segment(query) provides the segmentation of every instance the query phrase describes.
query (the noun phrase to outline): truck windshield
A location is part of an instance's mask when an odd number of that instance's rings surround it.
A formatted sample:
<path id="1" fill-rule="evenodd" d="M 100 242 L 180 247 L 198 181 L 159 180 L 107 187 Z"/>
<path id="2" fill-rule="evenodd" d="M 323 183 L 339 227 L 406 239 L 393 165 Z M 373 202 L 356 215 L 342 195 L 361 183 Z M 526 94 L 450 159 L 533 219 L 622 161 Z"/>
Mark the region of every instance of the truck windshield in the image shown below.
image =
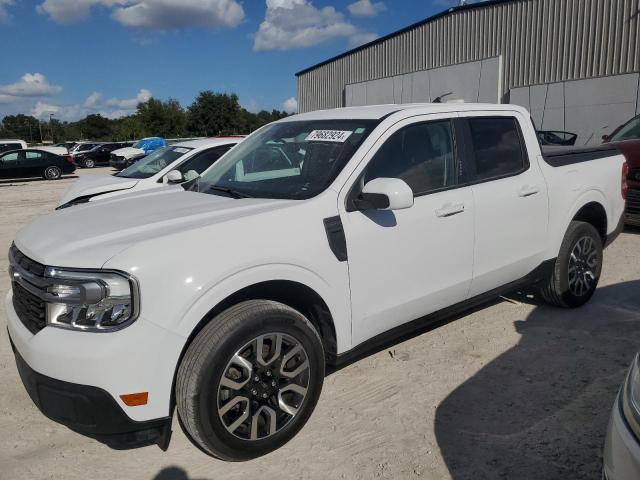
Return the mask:
<path id="1" fill-rule="evenodd" d="M 149 178 L 162 170 L 179 158 L 183 156 L 193 149 L 186 147 L 173 146 L 159 149 L 128 167 L 117 174 L 116 176 L 125 178 L 142 179 Z"/>
<path id="2" fill-rule="evenodd" d="M 377 124 L 379 120 L 317 120 L 313 121 L 290 121 L 268 125 L 249 137 L 224 156 L 205 173 L 198 183 L 198 192 L 240 197 L 290 199 L 308 199 L 324 191 L 336 177 Z"/>

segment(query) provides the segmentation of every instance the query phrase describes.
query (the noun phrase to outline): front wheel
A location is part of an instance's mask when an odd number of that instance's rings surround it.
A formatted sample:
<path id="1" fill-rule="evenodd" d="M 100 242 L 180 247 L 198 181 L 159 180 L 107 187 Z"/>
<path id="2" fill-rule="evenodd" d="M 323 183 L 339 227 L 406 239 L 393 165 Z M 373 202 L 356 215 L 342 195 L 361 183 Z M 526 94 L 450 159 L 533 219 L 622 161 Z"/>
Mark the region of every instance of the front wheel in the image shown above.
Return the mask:
<path id="1" fill-rule="evenodd" d="M 250 300 L 231 307 L 214 318 L 195 338 L 187 350 L 178 370 L 176 385 L 176 401 L 181 424 L 192 441 L 209 454 L 224 460 L 239 461 L 251 459 L 273 451 L 286 443 L 304 426 L 316 405 L 323 383 L 325 362 L 322 343 L 316 330 L 306 318 L 296 310 L 277 302 L 262 300 Z"/>
<path id="2" fill-rule="evenodd" d="M 43 177 L 47 180 L 55 180 L 59 179 L 62 175 L 62 172 L 60 168 L 56 166 L 50 166 L 45 169 L 43 173 Z"/>
<path id="3" fill-rule="evenodd" d="M 563 240 L 553 273 L 549 279 L 540 289 L 541 295 L 547 303 L 566 308 L 575 308 L 583 305 L 589 301 L 595 292 L 601 273 L 603 261 L 603 245 L 601 236 L 594 226 L 584 222 L 575 221 L 570 224 Z"/>
<path id="4" fill-rule="evenodd" d="M 91 168 L 95 167 L 95 161 L 92 159 L 87 159 L 83 161 L 83 166 L 87 168 Z"/>

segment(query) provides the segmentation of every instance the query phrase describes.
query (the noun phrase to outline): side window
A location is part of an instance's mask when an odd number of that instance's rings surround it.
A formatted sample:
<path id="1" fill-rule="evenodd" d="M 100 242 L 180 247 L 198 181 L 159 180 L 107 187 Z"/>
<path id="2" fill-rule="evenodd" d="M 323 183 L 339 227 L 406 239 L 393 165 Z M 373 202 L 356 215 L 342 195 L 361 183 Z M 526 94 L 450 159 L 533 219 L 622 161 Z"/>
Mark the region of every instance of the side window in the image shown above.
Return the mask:
<path id="1" fill-rule="evenodd" d="M 21 144 L 13 143 L 0 143 L 0 152 L 15 150 L 22 149 L 22 148 Z"/>
<path id="2" fill-rule="evenodd" d="M 4 163 L 8 165 L 13 165 L 18 161 L 19 157 L 19 152 L 12 152 L 0 157 L 0 160 Z"/>
<path id="3" fill-rule="evenodd" d="M 525 170 L 529 166 L 516 118 L 510 117 L 481 118 L 468 118 L 471 140 L 475 155 L 476 171 L 476 178 L 480 180 L 516 174 Z"/>
<path id="4" fill-rule="evenodd" d="M 397 131 L 385 142 L 372 159 L 366 169 L 364 177 L 365 184 L 371 180 L 382 177 L 402 179 L 410 186 L 416 196 L 456 185 L 455 155 L 452 127 L 450 120 L 443 120 L 411 125 Z"/>
<path id="5" fill-rule="evenodd" d="M 35 160 L 40 159 L 44 156 L 43 155 L 41 152 L 29 151 L 26 152 L 26 159 L 29 160 Z"/>
<path id="6" fill-rule="evenodd" d="M 216 148 L 205 151 L 188 160 L 177 168 L 183 175 L 192 170 L 199 174 L 208 168 L 230 148 L 230 146 L 228 147 Z"/>

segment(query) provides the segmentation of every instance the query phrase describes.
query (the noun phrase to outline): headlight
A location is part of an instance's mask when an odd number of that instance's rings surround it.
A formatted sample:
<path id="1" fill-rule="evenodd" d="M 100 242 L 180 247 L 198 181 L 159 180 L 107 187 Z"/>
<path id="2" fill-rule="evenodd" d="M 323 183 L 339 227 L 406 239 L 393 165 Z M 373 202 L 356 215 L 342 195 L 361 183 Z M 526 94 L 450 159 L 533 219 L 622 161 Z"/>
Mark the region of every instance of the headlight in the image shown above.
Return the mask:
<path id="1" fill-rule="evenodd" d="M 638 438 L 640 438 L 640 357 L 636 355 L 629 372 L 621 394 L 622 400 L 622 407 L 624 415 L 629 425 L 635 433 Z"/>
<path id="2" fill-rule="evenodd" d="M 132 277 L 120 272 L 102 271 L 91 272 L 67 270 L 49 267 L 45 271 L 45 276 L 48 280 L 46 306 L 46 320 L 48 325 L 70 329 L 101 332 L 118 330 L 127 326 L 134 322 L 138 314 L 139 297 L 137 281 Z"/>

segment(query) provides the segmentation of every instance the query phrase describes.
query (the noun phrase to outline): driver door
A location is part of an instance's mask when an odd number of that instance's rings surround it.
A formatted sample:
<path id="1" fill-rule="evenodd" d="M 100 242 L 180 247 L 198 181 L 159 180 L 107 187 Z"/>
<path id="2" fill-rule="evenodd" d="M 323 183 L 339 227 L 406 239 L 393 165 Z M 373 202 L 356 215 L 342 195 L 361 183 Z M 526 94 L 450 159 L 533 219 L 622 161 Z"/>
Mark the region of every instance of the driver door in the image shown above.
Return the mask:
<path id="1" fill-rule="evenodd" d="M 19 176 L 21 173 L 21 162 L 22 152 L 14 151 L 0 156 L 0 175 L 4 178 L 11 178 Z"/>
<path id="2" fill-rule="evenodd" d="M 472 277 L 474 234 L 474 203 L 471 189 L 462 185 L 460 164 L 455 147 L 454 114 L 415 117 L 398 123 L 381 138 L 352 177 L 354 188 L 348 195 L 357 194 L 364 184 L 376 178 L 400 178 L 410 186 L 414 194 L 414 205 L 407 209 L 394 211 L 384 210 L 355 211 L 346 201 L 341 216 L 347 244 L 351 294 L 353 345 L 358 344 L 390 329 L 467 299 Z"/>

